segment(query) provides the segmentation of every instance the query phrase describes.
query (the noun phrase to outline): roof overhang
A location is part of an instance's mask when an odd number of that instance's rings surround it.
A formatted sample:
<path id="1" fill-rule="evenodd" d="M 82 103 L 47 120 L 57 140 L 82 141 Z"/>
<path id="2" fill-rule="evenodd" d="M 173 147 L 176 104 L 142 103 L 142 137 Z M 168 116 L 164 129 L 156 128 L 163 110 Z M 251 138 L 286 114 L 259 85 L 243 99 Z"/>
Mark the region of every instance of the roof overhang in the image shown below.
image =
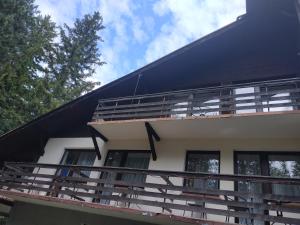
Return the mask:
<path id="1" fill-rule="evenodd" d="M 136 140 L 147 139 L 147 132 L 145 128 L 145 122 L 149 122 L 162 140 L 169 139 L 236 139 L 251 138 L 256 139 L 289 138 L 287 139 L 299 138 L 300 130 L 300 111 L 293 111 L 289 112 L 281 112 L 259 113 L 250 114 L 226 115 L 203 117 L 190 117 L 182 119 L 174 118 L 141 119 L 137 120 L 109 121 L 103 121 L 91 122 L 88 124 L 101 133 L 111 141 L 116 140 Z"/>

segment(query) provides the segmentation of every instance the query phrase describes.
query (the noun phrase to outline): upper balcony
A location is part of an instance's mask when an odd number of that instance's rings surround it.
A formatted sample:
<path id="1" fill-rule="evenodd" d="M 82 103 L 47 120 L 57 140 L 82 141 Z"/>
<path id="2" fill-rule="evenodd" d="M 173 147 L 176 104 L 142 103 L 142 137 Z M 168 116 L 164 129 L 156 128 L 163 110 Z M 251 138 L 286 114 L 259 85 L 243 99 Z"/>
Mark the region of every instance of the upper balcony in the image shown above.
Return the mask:
<path id="1" fill-rule="evenodd" d="M 249 138 L 296 138 L 300 125 L 298 121 L 300 121 L 300 78 L 291 78 L 287 79 L 272 80 L 239 84 L 235 84 L 161 93 L 108 99 L 100 99 L 92 120 L 89 124 L 108 139 L 128 139 L 133 137 L 137 139 L 148 138 L 145 129 L 145 123 L 151 123 L 151 126 L 156 130 L 160 137 L 169 139 L 176 138 Z"/>
<path id="2" fill-rule="evenodd" d="M 292 111 L 300 109 L 300 78 L 293 78 L 295 79 L 276 80 L 252 83 L 229 85 L 171 92 L 125 97 L 109 99 L 100 99 L 93 117 L 93 121 L 105 121 L 126 120 L 162 118 L 181 118 L 192 117 L 215 116 L 231 114 L 259 113 L 266 112 Z"/>

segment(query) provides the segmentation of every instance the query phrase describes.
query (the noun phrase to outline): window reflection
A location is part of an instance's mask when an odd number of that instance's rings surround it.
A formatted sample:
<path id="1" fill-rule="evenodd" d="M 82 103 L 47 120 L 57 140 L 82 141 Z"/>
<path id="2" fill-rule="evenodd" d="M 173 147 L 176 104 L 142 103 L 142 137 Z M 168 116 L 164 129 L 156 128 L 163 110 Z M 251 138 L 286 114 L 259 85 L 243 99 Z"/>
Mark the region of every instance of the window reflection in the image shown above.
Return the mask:
<path id="1" fill-rule="evenodd" d="M 270 176 L 279 177 L 300 177 L 300 156 L 298 155 L 269 155 L 269 166 Z M 284 195 L 295 196 L 300 196 L 300 187 L 293 185 L 277 184 L 273 184 L 272 186 L 272 190 L 274 194 Z"/>
<path id="2" fill-rule="evenodd" d="M 219 172 L 219 165 L 220 167 L 219 158 L 219 152 L 206 153 L 204 152 L 188 152 L 187 155 L 186 167 L 186 171 L 193 172 L 211 173 L 218 174 Z M 212 179 L 205 181 L 202 179 L 189 179 L 185 182 L 189 187 L 205 189 L 218 189 L 219 185 L 219 184 L 218 180 L 212 180 Z"/>

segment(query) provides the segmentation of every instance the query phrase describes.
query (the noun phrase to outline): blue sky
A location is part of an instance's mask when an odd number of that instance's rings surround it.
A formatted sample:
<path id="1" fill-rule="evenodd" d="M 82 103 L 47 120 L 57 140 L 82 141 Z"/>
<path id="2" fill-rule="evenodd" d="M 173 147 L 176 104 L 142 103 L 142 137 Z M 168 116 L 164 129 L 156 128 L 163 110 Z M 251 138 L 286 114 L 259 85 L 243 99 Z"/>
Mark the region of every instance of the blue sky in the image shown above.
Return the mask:
<path id="1" fill-rule="evenodd" d="M 245 13 L 245 0 L 36 0 L 42 14 L 51 15 L 52 19 L 58 24 L 66 23 L 71 25 L 76 17 L 81 17 L 87 13 L 91 13 L 97 10 L 102 14 L 104 21 L 105 29 L 100 33 L 105 42 L 100 44 L 100 49 L 102 54 L 102 58 L 107 64 L 96 69 L 96 73 L 92 80 L 100 81 L 103 85 L 107 83 L 139 68 L 211 32 L 236 20 L 237 17 Z"/>

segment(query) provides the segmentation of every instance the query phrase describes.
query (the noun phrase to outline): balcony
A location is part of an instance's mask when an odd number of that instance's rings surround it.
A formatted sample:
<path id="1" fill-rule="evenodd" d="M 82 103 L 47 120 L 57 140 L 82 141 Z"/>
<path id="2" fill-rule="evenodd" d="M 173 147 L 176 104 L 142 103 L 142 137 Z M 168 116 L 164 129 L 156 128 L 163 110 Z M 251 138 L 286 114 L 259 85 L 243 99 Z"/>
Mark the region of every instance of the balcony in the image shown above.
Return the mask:
<path id="1" fill-rule="evenodd" d="M 283 138 L 297 138 L 300 131 L 300 78 L 293 78 L 231 85 L 190 90 L 176 91 L 172 92 L 110 99 L 100 99 L 92 120 L 89 124 L 94 128 L 108 140 L 135 139 L 147 139 L 147 133 L 145 129 L 145 123 L 149 123 L 162 139 L 188 139 L 211 138 Z"/>
<path id="2" fill-rule="evenodd" d="M 178 91 L 148 95 L 134 96 L 110 99 L 100 99 L 93 117 L 93 121 L 104 121 L 127 120 L 143 119 L 164 118 L 179 118 L 194 117 L 215 116 L 233 114 L 242 114 L 270 112 L 277 112 L 298 110 L 300 107 L 300 78 L 293 78 L 295 79 L 276 80 L 235 85 L 227 85 L 216 87 Z"/>
<path id="3" fill-rule="evenodd" d="M 0 195 L 14 200 L 34 203 L 39 202 L 45 205 L 53 203 L 71 205 L 87 212 L 93 209 L 99 210 L 104 207 L 109 210 L 122 210 L 128 213 L 139 213 L 144 216 L 149 215 L 149 221 L 160 215 L 168 216 L 168 220 L 188 221 L 187 224 L 230 224 L 237 220 L 244 224 L 262 224 L 258 221 L 270 222 L 272 224 L 300 224 L 300 195 L 276 194 L 271 191 L 274 185 L 292 188 L 299 188 L 300 178 L 287 178 L 255 176 L 212 174 L 169 171 L 147 170 L 125 168 L 105 167 L 67 166 L 62 165 L 23 163 L 6 163 L 0 175 Z M 219 183 L 219 188 L 210 188 L 211 181 Z M 239 191 L 232 188 L 239 185 L 244 188 Z"/>

